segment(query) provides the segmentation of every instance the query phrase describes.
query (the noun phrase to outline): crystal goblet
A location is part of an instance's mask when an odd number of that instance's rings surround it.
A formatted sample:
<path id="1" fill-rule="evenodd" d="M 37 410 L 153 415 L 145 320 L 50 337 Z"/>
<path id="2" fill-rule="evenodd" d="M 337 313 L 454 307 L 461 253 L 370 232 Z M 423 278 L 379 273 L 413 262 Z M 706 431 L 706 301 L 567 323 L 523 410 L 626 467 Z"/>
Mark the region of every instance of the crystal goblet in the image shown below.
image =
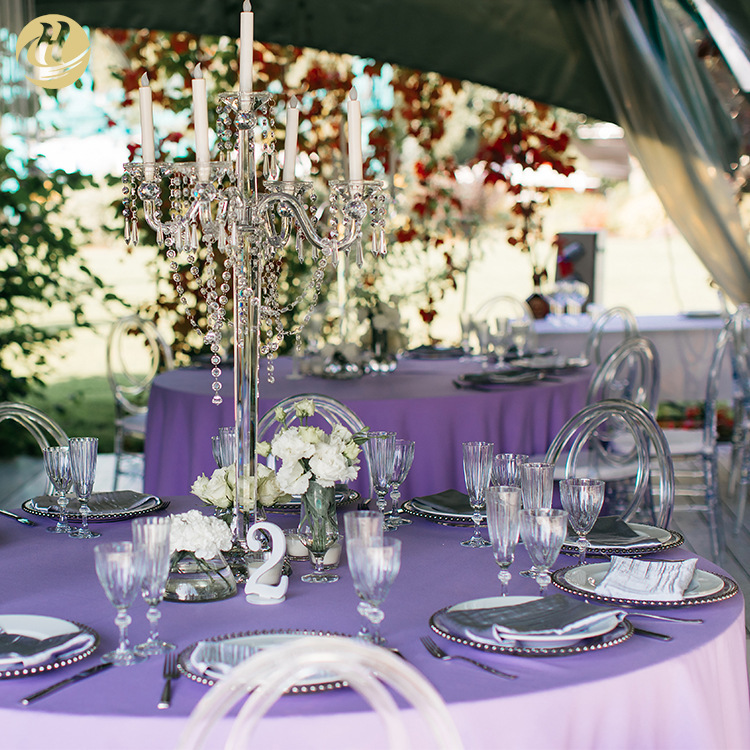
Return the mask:
<path id="1" fill-rule="evenodd" d="M 385 640 L 380 633 L 379 627 L 385 615 L 381 607 L 400 569 L 401 555 L 401 540 L 391 537 L 370 540 L 358 539 L 350 541 L 347 550 L 348 565 L 357 595 L 360 599 L 357 610 L 372 626 L 372 632 L 365 629 L 359 633 L 360 637 L 379 645 L 385 644 Z"/>
<path id="2" fill-rule="evenodd" d="M 385 520 L 385 528 L 389 530 L 412 523 L 411 519 L 405 517 L 398 512 L 400 496 L 400 486 L 405 480 L 412 466 L 415 448 L 415 441 L 396 439 L 394 450 L 394 461 L 390 487 L 391 509 Z"/>
<path id="3" fill-rule="evenodd" d="M 534 577 L 540 589 L 540 594 L 544 596 L 548 585 L 551 581 L 550 568 L 556 561 L 567 532 L 568 513 L 563 510 L 547 508 L 535 508 L 531 509 L 522 509 L 520 515 L 520 528 L 521 536 L 534 565 Z"/>
<path id="4" fill-rule="evenodd" d="M 554 483 L 554 464 L 543 462 L 532 462 L 526 461 L 520 467 L 521 475 L 522 505 L 524 509 L 539 508 L 550 508 L 552 504 L 552 499 Z"/>
<path id="5" fill-rule="evenodd" d="M 463 468 L 466 487 L 472 509 L 473 533 L 470 539 L 461 542 L 461 545 L 475 548 L 489 546 L 490 542 L 483 538 L 480 532 L 480 525 L 482 518 L 481 510 L 484 506 L 484 495 L 487 488 L 490 484 L 494 443 L 474 441 L 463 443 Z"/>
<path id="6" fill-rule="evenodd" d="M 236 439 L 235 426 L 230 427 L 220 427 L 218 435 L 212 437 L 212 450 L 213 456 L 218 468 L 224 468 L 234 463 L 236 459 Z"/>
<path id="7" fill-rule="evenodd" d="M 521 465 L 529 460 L 529 456 L 525 454 L 503 453 L 494 455 L 492 470 L 492 484 L 500 486 L 506 486 L 521 487 Z"/>
<path id="8" fill-rule="evenodd" d="M 498 578 L 501 584 L 501 595 L 506 596 L 511 576 L 509 569 L 514 560 L 514 553 L 519 537 L 520 524 L 521 492 L 520 487 L 502 486 L 489 486 L 486 492 L 486 507 L 488 530 L 495 559 L 499 567 Z"/>
<path id="9" fill-rule="evenodd" d="M 589 543 L 586 536 L 591 530 L 601 510 L 604 500 L 605 484 L 602 480 L 586 478 L 568 478 L 560 481 L 560 495 L 562 507 L 569 513 L 569 522 L 574 532 L 579 535 L 577 542 L 579 549 L 579 564 L 583 566 Z"/>
<path id="10" fill-rule="evenodd" d="M 104 655 L 102 661 L 111 662 L 116 666 L 127 666 L 142 661 L 145 657 L 135 653 L 130 647 L 126 631 L 132 619 L 127 613 L 140 588 L 142 571 L 140 554 L 135 551 L 132 542 L 116 542 L 112 543 L 99 544 L 94 548 L 96 573 L 106 595 L 117 611 L 115 622 L 119 630 L 119 644 L 117 649 Z"/>
<path id="11" fill-rule="evenodd" d="M 377 506 L 379 511 L 384 514 L 386 509 L 386 495 L 390 487 L 394 461 L 396 433 L 385 431 L 371 431 L 365 444 L 372 486 L 377 496 Z"/>
<path id="12" fill-rule="evenodd" d="M 59 519 L 56 525 L 47 527 L 47 532 L 62 534 L 69 534 L 74 531 L 67 520 L 67 508 L 69 500 L 67 494 L 72 484 L 69 447 L 65 446 L 54 446 L 43 448 L 43 458 L 46 473 L 55 490 L 58 494 L 57 503 L 59 510 Z"/>
<path id="13" fill-rule="evenodd" d="M 146 656 L 155 655 L 174 649 L 175 645 L 161 639 L 158 632 L 158 624 L 160 617 L 158 607 L 164 596 L 166 584 L 169 572 L 171 548 L 170 544 L 171 516 L 133 519 L 132 524 L 133 543 L 136 553 L 141 554 L 142 570 L 141 593 L 144 600 L 148 605 L 147 618 L 150 624 L 150 631 L 147 640 L 135 647 L 135 653 Z"/>
<path id="14" fill-rule="evenodd" d="M 92 437 L 78 437 L 69 439 L 69 446 L 71 466 L 71 473 L 80 504 L 81 528 L 71 532 L 70 536 L 75 538 L 86 539 L 102 536 L 99 532 L 92 531 L 88 525 L 88 517 L 91 511 L 88 504 L 93 488 L 96 472 L 98 448 L 98 438 Z"/>

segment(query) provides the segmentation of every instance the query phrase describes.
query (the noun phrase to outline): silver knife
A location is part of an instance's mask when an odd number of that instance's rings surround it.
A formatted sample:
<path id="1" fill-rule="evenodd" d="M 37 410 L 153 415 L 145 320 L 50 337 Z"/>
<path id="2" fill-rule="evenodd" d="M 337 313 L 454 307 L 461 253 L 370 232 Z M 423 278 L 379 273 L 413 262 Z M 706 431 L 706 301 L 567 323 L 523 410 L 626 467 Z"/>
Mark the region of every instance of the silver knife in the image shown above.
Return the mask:
<path id="1" fill-rule="evenodd" d="M 71 676 L 48 687 L 34 693 L 18 701 L 23 705 L 28 705 L 66 686 L 80 681 L 109 668 L 115 665 L 111 661 L 104 663 L 100 663 Z"/>
<path id="2" fill-rule="evenodd" d="M 29 519 L 16 514 L 4 509 L 0 509 L 0 514 L 7 516 L 25 525 L 32 526 L 37 526 L 36 522 Z"/>

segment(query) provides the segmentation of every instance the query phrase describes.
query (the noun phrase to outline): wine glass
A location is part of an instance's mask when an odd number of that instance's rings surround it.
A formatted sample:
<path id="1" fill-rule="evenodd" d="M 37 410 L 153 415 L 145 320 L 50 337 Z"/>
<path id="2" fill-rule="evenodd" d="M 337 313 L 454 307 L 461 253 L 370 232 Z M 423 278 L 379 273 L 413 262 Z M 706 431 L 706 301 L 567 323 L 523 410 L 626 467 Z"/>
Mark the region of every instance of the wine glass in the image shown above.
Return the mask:
<path id="1" fill-rule="evenodd" d="M 67 521 L 67 512 L 68 500 L 67 493 L 71 486 L 72 482 L 69 447 L 65 446 L 43 447 L 43 458 L 46 473 L 55 490 L 58 494 L 57 503 L 59 510 L 59 519 L 56 525 L 47 527 L 47 532 L 62 534 L 69 534 L 74 531 Z"/>
<path id="2" fill-rule="evenodd" d="M 365 446 L 372 485 L 377 495 L 377 507 L 381 513 L 385 514 L 386 504 L 386 495 L 390 487 L 394 463 L 396 432 L 376 431 L 370 432 Z"/>
<path id="3" fill-rule="evenodd" d="M 175 648 L 175 645 L 160 639 L 158 631 L 158 622 L 161 616 L 157 606 L 162 601 L 169 572 L 171 548 L 170 543 L 171 517 L 160 517 L 140 518 L 132 521 L 133 544 L 136 552 L 142 556 L 142 572 L 141 593 L 144 600 L 149 606 L 147 615 L 150 625 L 150 631 L 147 640 L 135 647 L 135 652 L 140 655 L 147 656 L 160 654 Z"/>
<path id="4" fill-rule="evenodd" d="M 562 506 L 569 513 L 569 522 L 574 531 L 580 536 L 577 542 L 579 549 L 579 564 L 583 565 L 585 561 L 586 551 L 589 545 L 586 535 L 590 532 L 601 510 L 604 499 L 605 484 L 603 480 L 584 478 L 568 478 L 560 481 L 560 494 Z"/>
<path id="5" fill-rule="evenodd" d="M 116 542 L 99 544 L 94 548 L 96 573 L 106 595 L 117 611 L 115 622 L 119 630 L 119 644 L 117 649 L 104 655 L 102 661 L 111 662 L 116 666 L 127 666 L 142 661 L 145 657 L 135 653 L 130 647 L 127 635 L 127 629 L 132 620 L 127 611 L 137 594 L 141 584 L 141 554 L 135 551 L 132 542 Z"/>
<path id="6" fill-rule="evenodd" d="M 522 464 L 528 461 L 529 456 L 525 454 L 503 453 L 494 456 L 492 470 L 492 484 L 500 486 L 504 486 L 521 487 L 521 475 L 520 468 Z"/>
<path id="7" fill-rule="evenodd" d="M 382 540 L 384 528 L 384 517 L 380 512 L 376 511 L 359 510 L 357 511 L 350 511 L 343 514 L 345 534 L 345 543 L 348 551 L 348 546 L 350 541 L 361 540 L 368 542 L 372 540 Z"/>
<path id="8" fill-rule="evenodd" d="M 410 440 L 396 439 L 394 450 L 394 464 L 390 487 L 391 509 L 385 520 L 385 529 L 391 530 L 403 525 L 412 524 L 411 520 L 398 513 L 398 505 L 400 498 L 399 488 L 408 475 L 414 458 L 415 442 Z"/>
<path id="9" fill-rule="evenodd" d="M 218 468 L 225 468 L 235 462 L 236 458 L 236 441 L 235 426 L 230 427 L 219 427 L 219 435 L 211 437 L 212 443 L 212 450 L 213 456 Z"/>
<path id="10" fill-rule="evenodd" d="M 302 576 L 301 581 L 308 583 L 332 583 L 339 580 L 338 574 L 324 568 L 324 559 L 327 552 L 339 539 L 339 533 L 336 512 L 335 492 L 333 487 L 323 487 L 312 480 L 302 499 L 301 516 L 297 531 L 300 541 L 310 552 L 315 570 Z"/>
<path id="11" fill-rule="evenodd" d="M 534 508 L 532 509 L 522 509 L 520 515 L 520 528 L 521 536 L 534 565 L 534 577 L 540 589 L 540 593 L 543 597 L 551 580 L 549 570 L 556 560 L 566 536 L 567 530 L 568 515 L 567 511 L 549 508 Z"/>
<path id="12" fill-rule="evenodd" d="M 491 334 L 492 345 L 495 358 L 499 364 L 503 362 L 509 347 L 510 339 L 510 324 L 508 318 L 496 318 L 494 330 Z"/>
<path id="13" fill-rule="evenodd" d="M 482 519 L 481 510 L 484 505 L 484 494 L 490 483 L 494 443 L 476 441 L 463 443 L 463 465 L 466 488 L 473 511 L 472 518 L 474 524 L 472 538 L 462 541 L 461 545 L 475 548 L 480 547 L 490 546 L 490 542 L 482 537 L 480 531 L 480 524 Z"/>
<path id="14" fill-rule="evenodd" d="M 555 464 L 542 462 L 532 462 L 526 461 L 520 466 L 521 474 L 522 504 L 524 509 L 539 508 L 551 508 L 552 502 Z"/>
<path id="15" fill-rule="evenodd" d="M 527 350 L 531 326 L 528 320 L 512 320 L 510 323 L 510 335 L 511 341 L 515 348 L 519 358 L 524 357 Z"/>
<path id="16" fill-rule="evenodd" d="M 501 585 L 501 595 L 506 596 L 511 576 L 509 569 L 514 560 L 514 551 L 519 539 L 521 499 L 521 491 L 519 487 L 505 486 L 489 486 L 486 492 L 486 508 L 488 529 L 495 559 L 500 568 L 498 575 Z"/>
<path id="17" fill-rule="evenodd" d="M 365 628 L 359 636 L 381 646 L 386 642 L 380 633 L 379 627 L 385 615 L 381 607 L 400 569 L 401 553 L 401 540 L 391 537 L 379 539 L 374 538 L 368 541 L 361 539 L 350 540 L 347 549 L 348 566 L 351 573 L 356 593 L 360 599 L 357 610 L 373 626 L 372 633 Z"/>
<path id="18" fill-rule="evenodd" d="M 92 437 L 78 437 L 69 439 L 69 446 L 72 478 L 80 504 L 80 511 L 82 524 L 80 529 L 71 532 L 70 536 L 75 538 L 86 539 L 102 536 L 99 532 L 90 531 L 88 524 L 88 517 L 91 511 L 88 505 L 88 501 L 92 492 L 96 473 L 98 446 L 98 438 Z"/>

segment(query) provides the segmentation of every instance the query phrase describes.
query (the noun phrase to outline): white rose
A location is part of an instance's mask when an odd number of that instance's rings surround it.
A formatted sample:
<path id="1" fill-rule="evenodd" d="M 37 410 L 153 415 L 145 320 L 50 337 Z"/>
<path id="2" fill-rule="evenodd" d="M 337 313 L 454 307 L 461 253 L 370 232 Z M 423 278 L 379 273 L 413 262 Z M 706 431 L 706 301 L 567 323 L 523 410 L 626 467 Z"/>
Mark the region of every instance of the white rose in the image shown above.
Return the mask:
<path id="1" fill-rule="evenodd" d="M 361 452 L 361 448 L 354 441 L 350 441 L 345 443 L 342 450 L 344 456 L 350 461 L 355 461 L 359 456 Z"/>
<path id="2" fill-rule="evenodd" d="M 191 487 L 190 491 L 201 499 L 204 497 L 209 481 L 209 479 L 203 474 L 196 478 Z"/>
<path id="3" fill-rule="evenodd" d="M 281 424 L 285 424 L 286 416 L 284 409 L 280 406 L 277 406 L 274 412 L 275 420 Z"/>
<path id="4" fill-rule="evenodd" d="M 266 506 L 270 506 L 283 494 L 280 487 L 276 474 L 273 470 L 262 464 L 258 466 L 258 492 L 260 503 Z"/>
<path id="5" fill-rule="evenodd" d="M 285 462 L 277 473 L 277 478 L 279 487 L 282 492 L 291 495 L 300 495 L 307 491 L 311 476 L 310 472 L 305 472 L 303 465 L 299 461 L 293 462 Z"/>
<path id="6" fill-rule="evenodd" d="M 312 399 L 304 399 L 297 403 L 295 407 L 295 412 L 298 419 L 312 416 L 315 412 L 315 407 Z"/>
<path id="7" fill-rule="evenodd" d="M 309 426 L 303 426 L 298 428 L 298 433 L 300 437 L 308 443 L 315 445 L 325 439 L 325 434 L 321 428 Z"/>
<path id="8" fill-rule="evenodd" d="M 233 501 L 233 493 L 227 484 L 226 469 L 216 469 L 213 473 L 205 489 L 205 495 L 201 498 L 205 501 L 219 508 L 225 508 L 230 506 Z"/>
<path id="9" fill-rule="evenodd" d="M 269 441 L 259 441 L 256 446 L 257 454 L 263 457 L 268 457 L 270 453 L 271 446 Z"/>

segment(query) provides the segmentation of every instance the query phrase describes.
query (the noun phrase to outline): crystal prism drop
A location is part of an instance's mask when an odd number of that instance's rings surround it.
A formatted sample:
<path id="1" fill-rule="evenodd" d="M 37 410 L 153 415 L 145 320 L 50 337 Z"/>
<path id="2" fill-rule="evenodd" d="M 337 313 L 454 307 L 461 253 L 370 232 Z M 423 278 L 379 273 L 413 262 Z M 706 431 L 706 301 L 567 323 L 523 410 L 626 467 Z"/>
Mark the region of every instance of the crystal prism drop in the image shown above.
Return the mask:
<path id="1" fill-rule="evenodd" d="M 263 175 L 264 179 L 271 179 L 271 163 L 270 154 L 267 152 L 265 152 L 263 158 Z"/>
<path id="2" fill-rule="evenodd" d="M 363 265 L 364 259 L 363 254 L 363 250 L 361 237 L 354 242 L 355 260 L 357 266 L 361 268 Z"/>
<path id="3" fill-rule="evenodd" d="M 300 264 L 304 261 L 304 236 L 299 230 L 296 234 L 295 247 Z"/>
<path id="4" fill-rule="evenodd" d="M 222 223 L 219 228 L 218 239 L 218 246 L 219 250 L 223 252 L 226 248 L 226 242 L 227 238 L 226 231 L 224 224 Z"/>
<path id="5" fill-rule="evenodd" d="M 159 227 L 156 232 L 156 237 L 157 243 L 160 247 L 164 245 L 164 233 L 163 228 Z"/>
<path id="6" fill-rule="evenodd" d="M 277 157 L 275 150 L 269 154 L 269 176 L 272 181 L 277 181 L 279 177 L 279 169 Z"/>
<path id="7" fill-rule="evenodd" d="M 134 246 L 138 244 L 139 240 L 139 228 L 137 219 L 134 218 L 132 221 L 132 225 L 131 234 L 132 243 Z"/>
<path id="8" fill-rule="evenodd" d="M 197 228 L 195 224 L 190 225 L 189 247 L 195 251 L 198 247 L 198 239 Z"/>
<path id="9" fill-rule="evenodd" d="M 124 239 L 127 245 L 131 245 L 133 244 L 131 240 L 130 231 L 131 225 L 130 221 L 126 219 L 124 223 Z"/>

